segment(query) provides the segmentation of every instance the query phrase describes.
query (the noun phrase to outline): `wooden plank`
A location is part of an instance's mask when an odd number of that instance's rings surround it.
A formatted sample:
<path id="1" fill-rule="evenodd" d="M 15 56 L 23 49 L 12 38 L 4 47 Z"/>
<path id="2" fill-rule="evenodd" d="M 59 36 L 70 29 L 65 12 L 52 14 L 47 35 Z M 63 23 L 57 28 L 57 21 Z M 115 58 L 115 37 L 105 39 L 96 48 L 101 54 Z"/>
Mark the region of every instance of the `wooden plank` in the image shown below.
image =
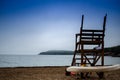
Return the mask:
<path id="1" fill-rule="evenodd" d="M 102 52 L 102 50 L 98 50 L 90 49 L 84 49 L 83 52 L 86 53 L 93 53 L 91 52 L 96 53 L 97 53 L 100 52 L 98 53 Z M 81 53 L 81 50 L 77 50 L 74 52 L 78 53 Z"/>
<path id="2" fill-rule="evenodd" d="M 81 63 L 74 63 L 77 64 L 81 65 Z M 91 63 L 87 63 L 85 64 L 89 64 Z"/>
<path id="3" fill-rule="evenodd" d="M 83 44 L 86 45 L 84 44 L 89 45 L 98 45 L 102 43 L 102 41 L 80 41 L 82 42 L 77 42 L 76 45 L 81 44 Z"/>
<path id="4" fill-rule="evenodd" d="M 77 60 L 81 60 L 81 58 L 74 58 Z M 93 60 L 95 58 L 89 58 L 87 59 Z M 86 58 L 83 58 L 84 61 Z"/>
<path id="5" fill-rule="evenodd" d="M 104 36 L 104 34 L 97 34 L 93 33 L 95 34 L 89 33 L 82 33 L 81 36 Z"/>
<path id="6" fill-rule="evenodd" d="M 84 36 L 86 37 L 82 36 L 81 35 L 81 39 L 93 39 L 98 40 L 102 40 L 104 38 L 94 37 L 88 37 Z"/>
<path id="7" fill-rule="evenodd" d="M 103 32 L 103 30 L 97 30 L 87 29 L 83 29 L 82 32 Z"/>

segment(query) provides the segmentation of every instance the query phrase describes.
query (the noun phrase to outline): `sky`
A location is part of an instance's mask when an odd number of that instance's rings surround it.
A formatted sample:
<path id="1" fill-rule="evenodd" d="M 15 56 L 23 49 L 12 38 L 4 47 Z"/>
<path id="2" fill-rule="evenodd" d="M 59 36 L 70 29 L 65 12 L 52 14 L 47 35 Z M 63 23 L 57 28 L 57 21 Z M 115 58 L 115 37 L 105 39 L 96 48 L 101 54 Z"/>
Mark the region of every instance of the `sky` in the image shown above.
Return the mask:
<path id="1" fill-rule="evenodd" d="M 81 17 L 83 13 L 84 15 L 84 28 L 87 29 L 102 29 L 103 22 L 103 18 L 107 12 L 107 18 L 105 36 L 105 47 L 108 47 L 120 45 L 120 36 L 119 38 L 120 32 L 120 5 L 120 1 L 118 0 L 0 0 L 0 54 L 9 54 L 24 55 L 22 54 L 29 55 L 35 55 L 41 52 L 47 51 L 50 50 L 74 50 L 75 48 L 75 34 L 80 32 L 79 31 L 81 23 Z"/>

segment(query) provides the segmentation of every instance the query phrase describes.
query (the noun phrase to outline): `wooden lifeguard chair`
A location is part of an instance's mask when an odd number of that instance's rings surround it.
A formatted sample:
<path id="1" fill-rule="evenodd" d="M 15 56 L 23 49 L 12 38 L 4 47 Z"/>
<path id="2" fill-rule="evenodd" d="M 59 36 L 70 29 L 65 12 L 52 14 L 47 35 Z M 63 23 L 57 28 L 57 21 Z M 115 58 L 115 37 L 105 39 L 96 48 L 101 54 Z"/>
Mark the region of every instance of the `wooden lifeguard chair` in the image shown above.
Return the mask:
<path id="1" fill-rule="evenodd" d="M 84 65 L 95 66 L 100 65 L 98 66 L 104 66 L 104 43 L 105 29 L 106 23 L 107 13 L 104 17 L 103 25 L 103 29 L 99 30 L 91 29 L 83 29 L 83 28 L 84 15 L 82 15 L 81 26 L 80 31 L 81 32 L 75 35 L 76 36 L 75 40 L 76 38 L 75 43 L 75 49 L 72 61 L 71 66 L 80 66 L 84 64 Z M 99 60 L 99 64 L 98 63 Z M 102 75 L 103 77 L 103 74 Z"/>

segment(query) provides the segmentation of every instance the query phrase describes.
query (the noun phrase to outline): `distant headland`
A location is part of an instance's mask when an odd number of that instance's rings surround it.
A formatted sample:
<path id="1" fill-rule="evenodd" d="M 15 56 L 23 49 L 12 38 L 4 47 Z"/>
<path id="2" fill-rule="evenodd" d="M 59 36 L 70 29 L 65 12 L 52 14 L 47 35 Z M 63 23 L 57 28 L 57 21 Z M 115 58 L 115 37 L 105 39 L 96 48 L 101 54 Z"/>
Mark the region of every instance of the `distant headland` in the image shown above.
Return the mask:
<path id="1" fill-rule="evenodd" d="M 120 45 L 117 46 L 111 47 L 109 47 L 104 49 L 105 55 L 106 56 L 120 57 Z M 52 50 L 48 51 L 39 53 L 39 55 L 73 55 L 74 53 L 74 51 L 70 51 L 62 50 Z M 90 54 L 89 53 L 89 55 L 90 55 Z"/>
<path id="2" fill-rule="evenodd" d="M 52 50 L 48 51 L 39 53 L 39 55 L 73 55 L 74 51 L 70 51 L 60 50 Z"/>

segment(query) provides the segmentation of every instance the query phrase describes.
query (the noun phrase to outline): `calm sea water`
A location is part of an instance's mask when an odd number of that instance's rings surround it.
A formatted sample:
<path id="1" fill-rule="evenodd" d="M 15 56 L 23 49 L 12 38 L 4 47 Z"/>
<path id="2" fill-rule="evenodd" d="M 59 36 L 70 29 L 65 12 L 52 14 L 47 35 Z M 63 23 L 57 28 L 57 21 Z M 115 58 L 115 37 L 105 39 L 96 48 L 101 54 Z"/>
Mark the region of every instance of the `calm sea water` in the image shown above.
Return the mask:
<path id="1" fill-rule="evenodd" d="M 0 55 L 0 67 L 24 67 L 39 66 L 70 66 L 72 59 L 73 55 Z M 120 64 L 120 57 L 111 57 L 105 56 L 105 64 L 107 65 Z"/>

